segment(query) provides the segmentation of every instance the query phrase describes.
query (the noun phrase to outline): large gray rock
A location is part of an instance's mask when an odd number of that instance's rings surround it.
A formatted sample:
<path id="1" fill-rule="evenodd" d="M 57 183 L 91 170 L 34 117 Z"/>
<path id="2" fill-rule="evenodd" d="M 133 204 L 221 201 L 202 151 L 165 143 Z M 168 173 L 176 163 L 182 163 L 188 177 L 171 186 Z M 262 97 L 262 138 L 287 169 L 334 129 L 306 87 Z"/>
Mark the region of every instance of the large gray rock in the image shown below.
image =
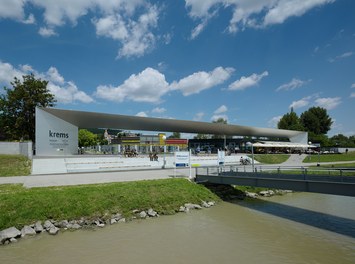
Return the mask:
<path id="1" fill-rule="evenodd" d="M 32 227 L 28 226 L 24 226 L 21 230 L 21 236 L 23 237 L 27 235 L 32 236 L 32 235 L 36 235 L 36 232 Z"/>
<path id="2" fill-rule="evenodd" d="M 36 233 L 40 233 L 44 231 L 44 229 L 42 225 L 41 221 L 37 221 L 34 226 L 34 229 Z"/>
<path id="3" fill-rule="evenodd" d="M 47 231 L 51 229 L 53 227 L 54 227 L 53 223 L 51 221 L 47 220 L 46 220 L 43 226 Z"/>
<path id="4" fill-rule="evenodd" d="M 93 223 L 98 227 L 102 227 L 100 228 L 105 227 L 105 224 L 99 220 L 97 220 Z"/>
<path id="5" fill-rule="evenodd" d="M 51 235 L 55 235 L 59 232 L 59 228 L 58 228 L 53 225 L 48 231 L 49 234 Z"/>
<path id="6" fill-rule="evenodd" d="M 214 206 L 215 204 L 215 202 L 213 201 L 209 201 L 208 204 L 210 206 Z"/>
<path id="7" fill-rule="evenodd" d="M 262 196 L 266 197 L 270 197 L 274 195 L 274 192 L 271 190 L 267 190 L 265 191 L 261 191 L 258 193 Z"/>
<path id="8" fill-rule="evenodd" d="M 68 225 L 69 230 L 70 229 L 75 229 L 73 230 L 78 229 L 82 228 L 82 226 L 77 223 L 72 224 Z"/>
<path id="9" fill-rule="evenodd" d="M 253 198 L 254 198 L 254 199 L 258 197 L 258 194 L 257 193 L 249 192 L 246 191 L 245 193 L 246 197 Z"/>
<path id="10" fill-rule="evenodd" d="M 139 214 L 139 217 L 142 218 L 146 218 L 148 216 L 146 212 L 145 211 L 141 211 Z"/>
<path id="11" fill-rule="evenodd" d="M 183 206 L 186 206 L 184 207 L 190 210 L 193 209 L 202 209 L 202 207 L 200 205 L 196 204 L 187 203 Z"/>
<path id="12" fill-rule="evenodd" d="M 118 220 L 118 223 L 125 223 L 126 222 L 126 218 L 120 218 L 122 219 Z"/>
<path id="13" fill-rule="evenodd" d="M 117 221 L 118 221 L 124 217 L 119 213 L 112 215 L 112 217 L 111 218 L 116 220 Z"/>
<path id="14" fill-rule="evenodd" d="M 149 217 L 156 217 L 158 215 L 156 211 L 155 211 L 151 208 L 149 209 L 148 209 L 147 213 Z"/>
<path id="15" fill-rule="evenodd" d="M 2 244 L 7 240 L 11 239 L 12 238 L 20 237 L 21 236 L 21 232 L 16 228 L 15 227 L 11 227 L 4 230 L 0 231 L 0 243 Z"/>
<path id="16" fill-rule="evenodd" d="M 186 210 L 185 206 L 180 206 L 179 211 L 180 212 L 186 212 Z"/>
<path id="17" fill-rule="evenodd" d="M 62 228 L 68 228 L 69 223 L 68 220 L 61 220 L 63 221 L 59 221 L 56 225 L 57 227 Z"/>
<path id="18" fill-rule="evenodd" d="M 202 201 L 202 205 L 201 203 L 202 207 L 207 208 L 211 207 L 206 201 Z"/>
<path id="19" fill-rule="evenodd" d="M 18 242 L 16 238 L 10 238 L 9 242 L 10 241 L 12 243 L 17 243 Z"/>

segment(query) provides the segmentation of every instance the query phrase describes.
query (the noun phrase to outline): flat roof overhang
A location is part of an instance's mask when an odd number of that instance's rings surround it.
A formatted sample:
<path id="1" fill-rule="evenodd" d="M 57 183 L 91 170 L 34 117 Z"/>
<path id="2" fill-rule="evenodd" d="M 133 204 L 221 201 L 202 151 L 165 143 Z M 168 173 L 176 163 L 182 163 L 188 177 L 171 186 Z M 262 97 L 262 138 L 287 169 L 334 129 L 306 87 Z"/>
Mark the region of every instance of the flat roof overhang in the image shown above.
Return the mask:
<path id="1" fill-rule="evenodd" d="M 181 120 L 160 118 L 144 117 L 122 115 L 102 113 L 68 110 L 49 108 L 40 108 L 40 109 L 80 128 L 105 128 L 124 129 L 148 131 L 175 132 L 189 133 L 212 134 L 235 136 L 277 137 L 290 138 L 295 138 L 307 132 L 267 128 L 261 128 L 227 124 L 215 123 Z"/>

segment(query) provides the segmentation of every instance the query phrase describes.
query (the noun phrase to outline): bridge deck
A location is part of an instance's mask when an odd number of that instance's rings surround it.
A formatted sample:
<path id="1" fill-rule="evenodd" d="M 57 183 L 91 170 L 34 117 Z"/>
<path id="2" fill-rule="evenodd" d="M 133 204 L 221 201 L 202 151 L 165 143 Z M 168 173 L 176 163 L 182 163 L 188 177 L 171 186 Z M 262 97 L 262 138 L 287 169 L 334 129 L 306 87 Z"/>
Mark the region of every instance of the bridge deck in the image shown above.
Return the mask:
<path id="1" fill-rule="evenodd" d="M 285 189 L 297 191 L 321 193 L 348 196 L 355 196 L 355 176 L 348 176 L 348 174 L 355 175 L 355 170 L 312 170 L 302 168 L 298 168 L 298 171 L 293 168 L 273 168 L 269 167 L 261 171 L 253 172 L 241 171 L 241 168 L 230 166 L 226 167 L 212 167 L 198 168 L 196 171 L 196 180 L 222 184 L 240 185 L 281 189 Z"/>

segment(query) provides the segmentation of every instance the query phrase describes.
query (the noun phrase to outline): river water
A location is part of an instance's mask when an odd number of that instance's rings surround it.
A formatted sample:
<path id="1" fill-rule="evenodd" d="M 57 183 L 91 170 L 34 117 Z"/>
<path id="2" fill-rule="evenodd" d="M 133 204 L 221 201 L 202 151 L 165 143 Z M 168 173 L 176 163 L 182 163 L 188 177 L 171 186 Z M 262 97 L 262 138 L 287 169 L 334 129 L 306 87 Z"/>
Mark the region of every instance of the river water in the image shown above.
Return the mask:
<path id="1" fill-rule="evenodd" d="M 44 234 L 31 238 L 26 238 L 14 244 L 0 247 L 0 263 L 86 263 L 205 263 L 264 263 L 308 263 L 355 264 L 355 198 L 307 193 L 295 193 L 263 199 L 259 201 L 240 201 L 233 203 L 223 202 L 212 208 L 169 216 L 163 216 L 158 218 L 121 223 L 100 229 L 91 230 L 67 231 L 54 236 Z"/>

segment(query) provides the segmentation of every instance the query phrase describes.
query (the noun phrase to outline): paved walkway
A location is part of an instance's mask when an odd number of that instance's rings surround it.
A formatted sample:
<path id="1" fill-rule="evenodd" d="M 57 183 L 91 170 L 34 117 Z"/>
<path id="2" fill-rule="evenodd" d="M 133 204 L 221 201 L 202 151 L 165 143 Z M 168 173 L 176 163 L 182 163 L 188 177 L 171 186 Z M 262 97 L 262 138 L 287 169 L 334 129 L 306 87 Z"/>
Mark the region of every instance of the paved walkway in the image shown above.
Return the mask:
<path id="1" fill-rule="evenodd" d="M 59 174 L 41 175 L 20 176 L 14 177 L 0 177 L 0 184 L 23 184 L 26 188 L 38 187 L 59 186 L 72 185 L 89 184 L 104 183 L 115 182 L 136 181 L 141 180 L 164 179 L 175 177 L 189 177 L 189 169 L 184 169 L 173 170 L 175 169 L 143 170 L 138 170 L 122 171 L 110 172 L 78 173 Z M 193 176 L 196 170 L 192 169 Z"/>

